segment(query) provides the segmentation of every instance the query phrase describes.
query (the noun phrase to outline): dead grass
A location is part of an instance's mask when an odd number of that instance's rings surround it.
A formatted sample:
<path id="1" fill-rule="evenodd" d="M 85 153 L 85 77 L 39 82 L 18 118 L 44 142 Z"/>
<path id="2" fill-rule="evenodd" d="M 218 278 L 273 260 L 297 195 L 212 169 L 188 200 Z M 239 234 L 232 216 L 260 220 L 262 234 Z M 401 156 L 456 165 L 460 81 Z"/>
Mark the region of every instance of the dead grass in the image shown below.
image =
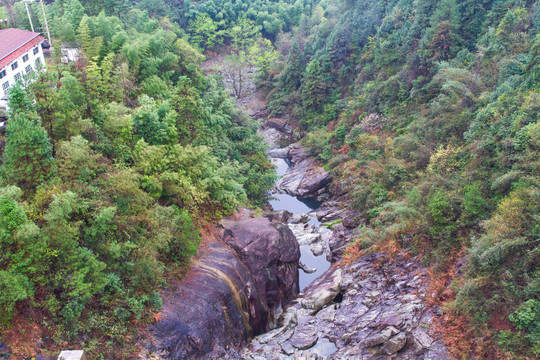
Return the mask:
<path id="1" fill-rule="evenodd" d="M 18 313 L 11 321 L 11 327 L 7 329 L 2 330 L 2 338 L 5 343 L 8 344 L 12 354 L 9 359 L 12 360 L 24 360 L 37 355 L 39 350 L 44 348 L 46 344 L 42 344 L 42 338 L 49 336 L 49 331 L 42 325 L 45 318 L 44 314 L 37 310 L 32 308 L 27 303 L 20 303 Z M 48 350 L 53 353 L 60 350 L 54 346 L 47 346 Z"/>

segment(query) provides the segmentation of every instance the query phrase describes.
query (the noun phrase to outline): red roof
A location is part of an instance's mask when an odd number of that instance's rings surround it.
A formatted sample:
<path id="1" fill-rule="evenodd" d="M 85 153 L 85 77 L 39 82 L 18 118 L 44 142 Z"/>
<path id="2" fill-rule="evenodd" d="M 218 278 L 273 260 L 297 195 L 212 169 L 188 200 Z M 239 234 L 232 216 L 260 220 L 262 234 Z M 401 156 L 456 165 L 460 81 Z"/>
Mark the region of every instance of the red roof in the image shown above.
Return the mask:
<path id="1" fill-rule="evenodd" d="M 13 28 L 2 30 L 0 30 L 0 69 L 5 67 L 31 49 L 45 40 L 39 33 L 32 32 Z"/>

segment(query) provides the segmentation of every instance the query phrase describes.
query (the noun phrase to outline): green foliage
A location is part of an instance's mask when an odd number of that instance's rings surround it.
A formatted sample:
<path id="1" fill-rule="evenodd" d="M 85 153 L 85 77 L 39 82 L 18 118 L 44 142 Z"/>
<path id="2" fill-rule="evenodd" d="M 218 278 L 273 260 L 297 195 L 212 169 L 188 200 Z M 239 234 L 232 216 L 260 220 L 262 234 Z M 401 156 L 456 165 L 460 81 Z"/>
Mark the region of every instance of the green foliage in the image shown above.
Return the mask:
<path id="1" fill-rule="evenodd" d="M 537 241 L 538 226 L 533 203 L 537 192 L 540 147 L 537 140 L 540 99 L 538 91 L 538 4 L 507 1 L 446 0 L 442 1 L 353 2 L 315 1 L 300 20 L 292 35 L 282 34 L 276 48 L 285 49 L 286 61 L 268 87 L 270 107 L 275 114 L 291 114 L 291 124 L 298 124 L 304 146 L 333 172 L 337 182 L 348 184 L 352 203 L 364 214 L 367 221 L 350 253 L 373 246 L 392 248 L 394 244 L 410 247 L 423 255 L 436 271 L 449 271 L 453 261 L 470 248 L 469 271 L 464 277 L 456 302 L 458 310 L 484 329 L 472 342 L 488 344 L 475 354 L 487 358 L 496 353 L 494 341 L 482 336 L 493 329 L 493 322 L 484 323 L 493 316 L 511 317 L 516 324 L 529 313 L 521 304 L 538 297 Z M 500 333 L 499 342 L 516 358 L 537 357 L 537 344 L 532 336 L 535 331 L 522 328 Z M 456 358 L 470 357 L 470 353 L 455 353 Z"/>
<path id="2" fill-rule="evenodd" d="M 58 0 L 47 6 L 55 39 L 81 42 L 88 59 L 76 65 L 60 65 L 29 86 L 36 103 L 19 88 L 11 90 L 13 119 L 8 125 L 3 170 L 5 184 L 19 185 L 1 190 L 7 229 L 2 230 L 1 286 L 6 291 L 0 302 L 7 309 L 4 323 L 16 313 L 20 302 L 47 310 L 58 333 L 67 338 L 90 330 L 119 343 L 133 335 L 125 324 L 145 318 L 161 305 L 156 295 L 169 267 L 184 267 L 199 243 L 198 220 L 233 212 L 238 205 L 263 204 L 275 176 L 251 121 L 241 114 L 218 81 L 205 78 L 200 68 L 206 53 L 228 49 L 232 53 L 222 70 L 225 78 L 235 83 L 238 97 L 242 96 L 249 66 L 257 65 L 256 85 L 267 92 L 271 111 L 290 114 L 303 136 L 303 145 L 351 189 L 351 200 L 368 220 L 359 230 L 358 248 L 410 246 L 434 265 L 436 271 L 448 271 L 451 260 L 470 248 L 469 265 L 460 285 L 455 309 L 491 331 L 493 315 L 505 317 L 517 327 L 499 333 L 498 342 L 514 357 L 538 356 L 538 215 L 540 128 L 538 6 L 530 2 L 458 0 L 432 1 L 234 1 L 224 0 L 192 1 Z M 16 4 L 11 21 L 27 28 L 24 5 Z M 20 162 L 24 140 L 32 138 L 31 161 Z M 490 339 L 478 337 L 474 342 L 487 344 L 475 355 L 489 357 Z M 34 298 L 36 285 L 50 295 Z M 283 51 L 283 63 L 274 48 Z"/>
<path id="3" fill-rule="evenodd" d="M 215 48 L 216 46 L 223 45 L 224 39 L 226 35 L 226 30 L 217 30 L 224 25 L 222 22 L 215 22 L 210 17 L 203 15 L 198 15 L 190 26 L 189 31 L 192 35 L 190 41 L 200 48 L 206 50 Z"/>
<path id="4" fill-rule="evenodd" d="M 428 208 L 433 222 L 432 231 L 434 234 L 438 234 L 442 231 L 447 230 L 453 230 L 455 227 L 454 222 L 455 218 L 451 203 L 448 198 L 447 194 L 440 190 L 436 190 L 428 199 Z"/>
<path id="5" fill-rule="evenodd" d="M 486 311 L 493 311 L 502 306 L 507 309 L 512 309 L 510 313 L 505 313 L 518 329 L 524 331 L 525 337 L 531 344 L 530 351 L 538 353 L 537 303 L 536 298 L 540 293 L 538 268 L 540 224 L 538 217 L 539 191 L 535 188 L 522 187 L 514 191 L 507 197 L 501 201 L 496 212 L 484 225 L 486 232 L 474 245 L 472 249 L 468 276 L 463 287 L 458 294 L 459 309 L 466 312 L 475 312 L 480 309 Z"/>
<path id="6" fill-rule="evenodd" d="M 48 71 L 37 76 L 35 82 L 10 88 L 10 120 L 7 127 L 0 198 L 0 327 L 9 326 L 14 316 L 24 311 L 39 315 L 56 341 L 80 341 L 81 336 L 90 336 L 94 354 L 103 354 L 115 348 L 128 349 L 135 338 L 137 326 L 149 322 L 161 306 L 160 290 L 171 276 L 181 276 L 198 249 L 200 241 L 199 228 L 202 224 L 232 213 L 241 205 L 263 204 L 276 177 L 252 120 L 241 112 L 216 80 L 205 77 L 201 68 L 204 58 L 179 25 L 162 16 L 181 21 L 183 14 L 176 3 L 168 1 L 130 3 L 122 0 L 57 1 L 47 6 L 55 43 L 78 40 L 86 56 L 80 63 L 63 65 L 54 54 Z M 263 70 L 267 70 L 276 55 L 270 43 L 259 38 L 260 27 L 247 20 L 234 37 L 245 39 L 246 52 L 253 51 Z M 231 39 L 228 25 L 224 34 L 203 33 L 214 37 L 214 44 Z M 249 26 L 256 35 L 245 37 Z"/>
<path id="7" fill-rule="evenodd" d="M 463 203 L 464 207 L 463 216 L 466 222 L 470 224 L 475 222 L 486 215 L 489 208 L 486 199 L 482 195 L 480 187 L 477 184 L 465 185 L 465 192 L 463 198 Z"/>
<path id="8" fill-rule="evenodd" d="M 3 169 L 2 173 L 4 182 L 11 185 L 17 185 L 29 190 L 33 189 L 40 183 L 45 181 L 53 175 L 55 170 L 55 162 L 52 155 L 52 146 L 48 137 L 44 129 L 38 123 L 39 119 L 33 110 L 33 106 L 29 106 L 29 97 L 20 87 L 14 87 L 10 93 L 10 119 L 6 131 L 6 137 L 5 152 L 3 158 Z"/>
<path id="9" fill-rule="evenodd" d="M 159 107 L 154 100 L 147 95 L 144 95 L 139 98 L 139 104 L 141 105 L 137 110 L 134 116 L 134 129 L 144 140 L 150 144 L 155 145 L 172 143 L 176 142 L 177 136 L 177 131 L 175 127 L 175 116 L 176 114 L 171 111 L 167 103 L 162 103 Z"/>
<path id="10" fill-rule="evenodd" d="M 230 30 L 237 26 L 246 19 L 252 21 L 261 29 L 264 36 L 271 40 L 275 40 L 280 30 L 289 31 L 300 22 L 301 16 L 311 6 L 303 1 L 283 0 L 275 2 L 270 2 L 258 0 L 250 1 L 211 0 L 202 2 L 183 2 L 183 9 L 185 20 L 189 23 L 190 29 L 203 28 L 209 29 L 218 25 L 218 30 L 213 33 L 221 37 L 222 30 Z M 194 43 L 198 42 L 199 38 L 198 36 Z M 204 23 L 206 26 L 199 26 Z"/>
<path id="11" fill-rule="evenodd" d="M 222 209 L 228 214 L 246 200 L 245 192 L 237 181 L 240 177 L 236 169 L 230 166 L 218 165 L 217 159 L 211 156 L 208 148 L 177 145 L 173 147 L 157 146 L 150 146 L 143 142 L 138 142 L 135 157 L 135 167 L 143 176 L 143 187 L 147 188 L 153 196 L 171 202 L 175 203 L 192 211 L 209 211 Z"/>
<path id="12" fill-rule="evenodd" d="M 0 306 L 2 309 L 2 313 L 0 316 L 0 324 L 6 324 L 13 316 L 15 312 L 15 304 L 20 301 L 26 299 L 30 296 L 27 291 L 28 279 L 21 275 L 15 275 L 9 272 L 0 270 Z"/>

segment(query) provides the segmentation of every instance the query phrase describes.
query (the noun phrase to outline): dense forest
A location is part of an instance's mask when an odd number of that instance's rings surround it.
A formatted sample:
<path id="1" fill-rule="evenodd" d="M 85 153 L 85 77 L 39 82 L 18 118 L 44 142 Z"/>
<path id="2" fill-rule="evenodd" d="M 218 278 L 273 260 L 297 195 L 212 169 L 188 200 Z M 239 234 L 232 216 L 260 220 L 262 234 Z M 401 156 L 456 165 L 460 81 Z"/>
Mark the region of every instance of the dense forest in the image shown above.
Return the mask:
<path id="1" fill-rule="evenodd" d="M 291 113 L 305 133 L 303 144 L 341 179 L 348 182 L 353 201 L 368 220 L 355 244 L 349 248 L 349 257 L 377 249 L 413 248 L 432 266 L 437 300 L 444 304 L 447 338 L 457 359 L 474 355 L 479 358 L 537 357 L 540 353 L 540 161 L 540 34 L 540 4 L 532 1 L 422 1 L 321 2 L 313 6 L 310 18 L 305 16 L 293 34 L 286 38 L 290 45 L 285 62 L 271 79 L 270 103 L 275 114 Z M 463 275 L 450 282 L 461 270 L 455 267 L 462 258 L 467 264 Z"/>
<path id="2" fill-rule="evenodd" d="M 303 145 L 349 188 L 350 200 L 367 219 L 347 253 L 349 260 L 371 251 L 395 252 L 404 247 L 421 256 L 432 269 L 433 301 L 442 305 L 444 338 L 455 358 L 538 358 L 540 351 L 540 2 L 529 0 L 365 0 L 221 0 L 195 1 L 57 0 L 47 5 L 54 41 L 80 43 L 85 55 L 80 63 L 60 64 L 58 52 L 52 56 L 48 71 L 25 88 L 17 87 L 10 91 L 11 110 L 2 163 L 0 285 L 1 326 L 7 328 L 25 319 L 39 321 L 55 345 L 82 336 L 88 349 L 119 347 L 128 353 L 135 337 L 134 326 L 149 321 L 160 306 L 159 290 L 170 274 L 179 274 L 197 249 L 200 237 L 197 229 L 243 205 L 263 205 L 275 176 L 253 123 L 237 108 L 218 78 L 205 77 L 200 68 L 207 55 L 229 53 L 233 64 L 249 61 L 259 67 L 255 83 L 267 97 L 273 116 L 287 118 L 301 136 Z M 24 6 L 11 0 L 1 0 L 0 18 L 3 11 L 15 27 L 29 28 Z"/>
<path id="3" fill-rule="evenodd" d="M 89 353 L 106 355 L 115 347 L 129 353 L 139 327 L 152 320 L 161 305 L 159 290 L 170 276 L 180 276 L 200 243 L 199 229 L 236 210 L 238 206 L 259 206 L 266 200 L 268 189 L 274 184 L 275 172 L 264 151 L 264 146 L 251 120 L 239 110 L 218 79 L 205 77 L 200 69 L 204 56 L 188 42 L 187 34 L 176 24 L 165 18 L 153 18 L 144 10 L 129 6 L 122 18 L 84 8 L 79 1 L 56 1 L 49 7 L 54 41 L 79 41 L 85 54 L 80 61 L 62 65 L 56 52 L 49 61 L 47 71 L 9 90 L 10 110 L 1 169 L 0 210 L 1 217 L 0 264 L 0 326 L 7 330 L 5 337 L 25 337 L 24 329 L 38 323 L 51 342 L 43 347 L 58 348 L 81 339 Z"/>

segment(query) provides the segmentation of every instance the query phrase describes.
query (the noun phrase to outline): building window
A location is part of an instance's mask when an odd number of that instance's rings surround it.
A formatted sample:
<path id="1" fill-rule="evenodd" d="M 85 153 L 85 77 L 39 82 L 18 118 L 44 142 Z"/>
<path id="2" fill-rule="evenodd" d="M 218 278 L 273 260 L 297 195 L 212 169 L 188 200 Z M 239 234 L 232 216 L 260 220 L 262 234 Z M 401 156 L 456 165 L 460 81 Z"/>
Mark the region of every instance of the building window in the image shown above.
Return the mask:
<path id="1" fill-rule="evenodd" d="M 9 87 L 9 81 L 6 81 L 6 82 L 2 84 L 2 90 L 5 92 Z"/>
<path id="2" fill-rule="evenodd" d="M 29 60 L 29 58 L 28 54 L 25 54 L 22 59 L 23 59 L 23 62 L 25 62 Z"/>
<path id="3" fill-rule="evenodd" d="M 18 63 L 17 61 L 15 62 L 11 65 L 11 69 L 14 70 L 18 68 Z"/>
<path id="4" fill-rule="evenodd" d="M 29 74 L 32 70 L 32 69 L 31 65 L 27 65 L 29 66 L 26 66 L 25 70 L 26 74 Z"/>
<path id="5" fill-rule="evenodd" d="M 0 72 L 0 79 L 4 78 L 6 75 L 6 71 L 5 69 L 1 71 Z"/>
<path id="6" fill-rule="evenodd" d="M 14 80 L 17 81 L 21 80 L 21 73 L 17 73 L 16 75 L 15 73 Z"/>
<path id="7" fill-rule="evenodd" d="M 34 55 L 38 53 L 39 51 L 39 47 L 36 47 L 33 49 L 33 53 Z"/>

